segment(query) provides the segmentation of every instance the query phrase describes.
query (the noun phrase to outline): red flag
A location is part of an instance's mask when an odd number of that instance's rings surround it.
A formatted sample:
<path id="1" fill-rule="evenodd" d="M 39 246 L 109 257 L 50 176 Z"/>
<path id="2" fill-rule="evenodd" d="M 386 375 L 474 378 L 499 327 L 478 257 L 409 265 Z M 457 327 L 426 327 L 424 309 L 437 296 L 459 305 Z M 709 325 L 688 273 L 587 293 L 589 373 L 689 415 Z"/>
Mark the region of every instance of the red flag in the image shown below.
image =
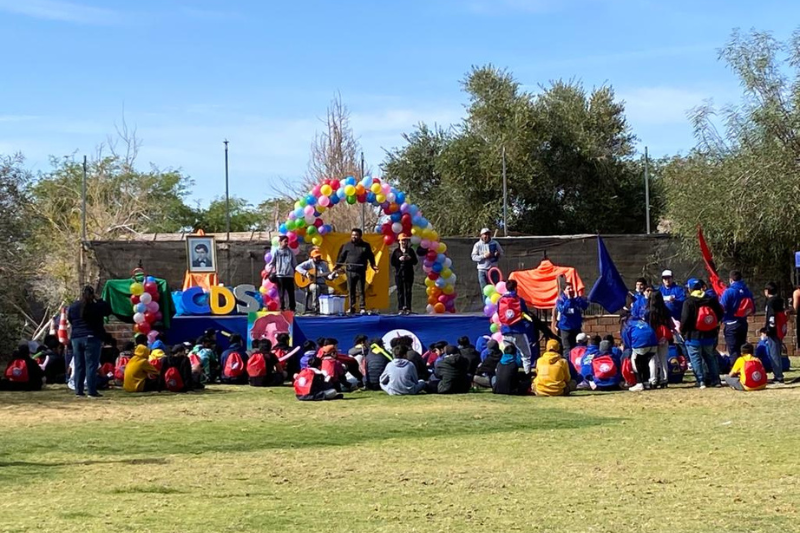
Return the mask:
<path id="1" fill-rule="evenodd" d="M 717 296 L 720 298 L 727 287 L 721 280 L 717 273 L 716 268 L 711 252 L 703 235 L 702 229 L 698 224 L 698 239 L 705 266 L 709 274 L 709 280 L 712 287 Z"/>

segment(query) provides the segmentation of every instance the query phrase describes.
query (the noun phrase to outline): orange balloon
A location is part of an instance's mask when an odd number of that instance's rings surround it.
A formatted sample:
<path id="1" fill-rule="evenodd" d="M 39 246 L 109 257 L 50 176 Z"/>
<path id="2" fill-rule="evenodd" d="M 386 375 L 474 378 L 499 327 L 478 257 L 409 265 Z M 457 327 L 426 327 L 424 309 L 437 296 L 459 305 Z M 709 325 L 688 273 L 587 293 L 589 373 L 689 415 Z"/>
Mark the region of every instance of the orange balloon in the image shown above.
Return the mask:
<path id="1" fill-rule="evenodd" d="M 366 191 L 363 185 L 359 183 L 356 187 L 356 195 L 361 195 L 365 194 Z"/>
<path id="2" fill-rule="evenodd" d="M 390 213 L 394 213 L 398 212 L 400 208 L 398 204 L 393 202 L 389 205 L 388 209 Z"/>
<path id="3" fill-rule="evenodd" d="M 434 311 L 439 314 L 444 313 L 445 309 L 445 305 L 442 303 L 436 303 L 434 306 Z"/>
<path id="4" fill-rule="evenodd" d="M 428 297 L 428 300 L 427 300 L 429 304 L 434 305 L 438 304 L 438 298 L 432 295 Z"/>
<path id="5" fill-rule="evenodd" d="M 433 287 L 432 296 L 434 296 L 437 298 L 443 294 L 442 289 L 441 289 L 437 287 Z"/>

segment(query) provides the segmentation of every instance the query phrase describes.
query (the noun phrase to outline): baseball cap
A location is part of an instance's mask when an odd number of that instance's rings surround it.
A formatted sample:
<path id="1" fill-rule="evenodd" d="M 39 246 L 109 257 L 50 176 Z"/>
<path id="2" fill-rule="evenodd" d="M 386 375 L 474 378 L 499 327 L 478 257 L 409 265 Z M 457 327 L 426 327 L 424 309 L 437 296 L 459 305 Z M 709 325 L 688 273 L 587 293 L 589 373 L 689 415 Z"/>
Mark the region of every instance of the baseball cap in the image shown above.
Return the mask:
<path id="1" fill-rule="evenodd" d="M 576 342 L 581 343 L 587 341 L 588 341 L 588 336 L 586 333 L 580 332 L 576 337 Z"/>
<path id="2" fill-rule="evenodd" d="M 409 236 L 407 234 L 403 233 L 402 233 L 398 236 L 398 240 L 405 240 L 409 239 Z"/>
<path id="3" fill-rule="evenodd" d="M 491 232 L 489 228 L 483 228 L 480 232 L 481 235 L 486 234 L 490 234 Z"/>
<path id="4" fill-rule="evenodd" d="M 670 270 L 668 269 L 663 271 L 661 277 L 664 278 L 670 277 L 669 278 L 673 277 L 673 272 Z"/>
<path id="5" fill-rule="evenodd" d="M 312 258 L 316 258 L 321 257 L 321 252 L 317 249 L 313 249 L 310 253 L 310 257 Z"/>

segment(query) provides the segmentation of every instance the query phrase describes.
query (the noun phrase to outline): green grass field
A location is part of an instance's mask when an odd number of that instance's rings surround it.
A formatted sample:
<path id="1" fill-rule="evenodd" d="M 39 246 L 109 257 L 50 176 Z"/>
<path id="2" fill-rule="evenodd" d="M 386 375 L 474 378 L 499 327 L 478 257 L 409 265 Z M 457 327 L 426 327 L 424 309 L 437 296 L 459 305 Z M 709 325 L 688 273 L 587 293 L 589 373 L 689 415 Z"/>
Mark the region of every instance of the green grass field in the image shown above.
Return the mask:
<path id="1" fill-rule="evenodd" d="M 135 395 L 109 390 L 103 400 L 74 399 L 63 387 L 38 393 L 0 393 L 0 531 L 106 532 L 113 531 L 190 532 L 258 531 L 281 532 L 589 531 L 593 532 L 800 531 L 800 389 L 790 386 L 754 393 L 737 393 L 728 389 L 697 390 L 681 387 L 643 393 L 584 394 L 566 398 L 512 398 L 483 393 L 452 397 L 430 396 L 395 398 L 372 392 L 353 393 L 346 401 L 312 403 L 296 402 L 291 388 L 269 389 L 214 386 L 203 393 Z"/>

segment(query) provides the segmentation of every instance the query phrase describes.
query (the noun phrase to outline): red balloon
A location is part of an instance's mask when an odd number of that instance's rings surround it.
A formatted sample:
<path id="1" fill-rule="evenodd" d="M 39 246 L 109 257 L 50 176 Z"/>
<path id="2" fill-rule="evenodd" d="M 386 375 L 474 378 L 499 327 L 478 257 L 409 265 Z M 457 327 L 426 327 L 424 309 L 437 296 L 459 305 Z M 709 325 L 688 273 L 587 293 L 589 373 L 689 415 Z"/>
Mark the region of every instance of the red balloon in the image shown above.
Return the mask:
<path id="1" fill-rule="evenodd" d="M 430 279 L 435 281 L 436 280 L 441 276 L 437 273 L 432 271 L 426 276 Z"/>
<path id="2" fill-rule="evenodd" d="M 157 294 L 158 290 L 157 285 L 155 282 L 148 281 L 144 283 L 144 288 L 145 292 L 152 294 L 150 295 Z"/>
<path id="3" fill-rule="evenodd" d="M 314 226 L 318 228 L 323 226 L 324 224 L 322 220 L 323 219 L 317 218 L 314 222 Z"/>
<path id="4" fill-rule="evenodd" d="M 408 213 L 404 213 L 402 216 L 401 221 L 403 224 L 407 223 L 411 224 L 412 220 L 412 218 L 410 214 Z"/>
<path id="5" fill-rule="evenodd" d="M 132 304 L 133 305 L 137 305 L 140 301 L 140 296 L 138 295 L 131 295 L 130 299 Z"/>
<path id="6" fill-rule="evenodd" d="M 160 296 L 161 295 L 157 292 L 151 294 L 152 300 L 152 301 L 157 302 L 159 301 Z"/>
<path id="7" fill-rule="evenodd" d="M 150 323 L 146 322 L 136 325 L 136 329 L 138 329 L 138 332 L 146 335 L 147 334 L 151 331 L 151 327 Z"/>
<path id="8" fill-rule="evenodd" d="M 148 311 L 144 313 L 144 317 L 146 322 L 151 324 L 155 322 L 156 320 L 156 314 L 149 311 Z"/>
<path id="9" fill-rule="evenodd" d="M 299 246 L 297 241 L 296 240 L 294 241 L 290 241 L 289 244 L 289 248 L 293 249 L 297 249 L 298 247 Z"/>
<path id="10" fill-rule="evenodd" d="M 325 178 L 323 181 L 323 184 L 328 185 L 332 184 L 331 183 L 331 180 L 329 178 Z"/>
<path id="11" fill-rule="evenodd" d="M 278 304 L 277 302 L 273 300 L 269 300 L 267 303 L 267 309 L 270 311 L 276 311 L 278 308 Z"/>
<path id="12" fill-rule="evenodd" d="M 379 183 L 381 182 L 379 178 L 375 177 L 374 177 L 372 181 L 374 183 Z"/>
<path id="13" fill-rule="evenodd" d="M 393 234 L 392 226 L 391 223 L 386 223 L 382 225 L 381 230 L 382 233 L 387 236 Z"/>
<path id="14" fill-rule="evenodd" d="M 394 236 L 395 235 L 388 235 L 384 236 L 384 242 L 386 245 L 390 245 L 394 244 L 395 240 L 396 240 Z"/>
<path id="15" fill-rule="evenodd" d="M 160 321 L 163 319 L 163 315 L 161 311 L 159 311 L 155 313 L 155 318 L 156 322 Z"/>
<path id="16" fill-rule="evenodd" d="M 426 256 L 430 261 L 434 261 L 437 257 L 438 255 L 436 251 L 434 250 L 430 250 L 426 255 Z"/>
<path id="17" fill-rule="evenodd" d="M 339 189 L 340 188 L 340 184 L 339 180 L 332 180 L 330 184 L 331 188 L 335 191 Z"/>

